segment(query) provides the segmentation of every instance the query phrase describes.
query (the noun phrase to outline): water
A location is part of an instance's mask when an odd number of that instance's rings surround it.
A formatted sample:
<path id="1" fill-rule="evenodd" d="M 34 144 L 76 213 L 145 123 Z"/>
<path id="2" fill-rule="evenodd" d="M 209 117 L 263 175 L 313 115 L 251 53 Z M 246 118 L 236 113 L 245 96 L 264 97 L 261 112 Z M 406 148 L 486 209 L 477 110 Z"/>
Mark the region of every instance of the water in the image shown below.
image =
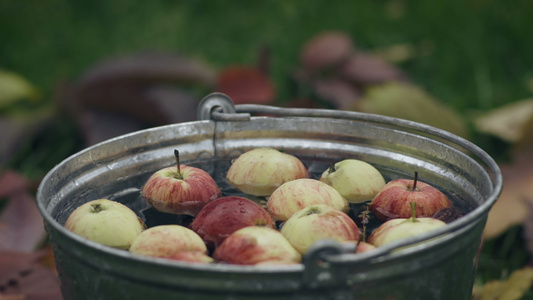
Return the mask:
<path id="1" fill-rule="evenodd" d="M 193 219 L 191 216 L 170 214 L 157 211 L 142 199 L 140 192 L 144 183 L 153 172 L 149 172 L 142 174 L 134 174 L 129 178 L 114 183 L 110 183 L 112 192 L 99 198 L 107 198 L 124 204 L 130 208 L 150 227 L 167 224 L 176 224 L 188 226 Z M 188 165 L 200 168 L 210 173 L 221 189 L 223 196 L 235 195 L 245 197 L 265 206 L 267 201 L 266 197 L 260 197 L 244 194 L 227 183 L 225 176 L 232 161 L 228 159 L 188 162 Z M 77 197 L 68 201 L 61 201 L 54 209 L 53 215 L 60 224 L 64 224 L 72 210 L 84 203 L 95 199 L 90 197 L 96 193 L 89 191 L 79 191 Z M 363 223 L 365 223 L 367 237 L 371 231 L 381 224 L 375 220 L 371 214 L 366 214 L 367 217 L 363 219 L 366 209 L 366 204 L 351 204 L 349 214 L 359 227 L 363 229 Z M 318 179 L 323 171 L 338 160 L 319 158 L 306 158 L 300 157 L 303 163 L 307 166 L 312 178 Z M 448 196 L 459 213 L 464 215 L 476 207 L 475 201 L 467 199 L 451 191 L 444 190 L 433 183 L 427 182 L 438 188 Z M 398 171 L 376 167 L 380 170 L 387 182 L 394 179 L 403 178 L 412 178 L 412 176 Z M 452 217 L 448 222 L 456 218 Z M 278 226 L 283 225 L 278 222 Z"/>

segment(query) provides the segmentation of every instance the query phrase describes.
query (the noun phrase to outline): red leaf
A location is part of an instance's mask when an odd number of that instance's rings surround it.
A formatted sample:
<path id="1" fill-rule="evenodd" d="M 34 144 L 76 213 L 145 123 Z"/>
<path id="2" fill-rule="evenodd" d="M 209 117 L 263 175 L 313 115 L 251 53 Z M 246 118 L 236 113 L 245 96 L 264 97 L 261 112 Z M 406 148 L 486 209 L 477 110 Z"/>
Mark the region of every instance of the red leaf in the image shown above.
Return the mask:
<path id="1" fill-rule="evenodd" d="M 220 73 L 218 77 L 217 87 L 217 91 L 221 92 L 229 96 L 235 104 L 249 103 L 260 104 L 269 104 L 275 100 L 275 89 L 270 79 L 262 72 L 256 68 L 243 66 L 233 66 L 227 68 Z"/>

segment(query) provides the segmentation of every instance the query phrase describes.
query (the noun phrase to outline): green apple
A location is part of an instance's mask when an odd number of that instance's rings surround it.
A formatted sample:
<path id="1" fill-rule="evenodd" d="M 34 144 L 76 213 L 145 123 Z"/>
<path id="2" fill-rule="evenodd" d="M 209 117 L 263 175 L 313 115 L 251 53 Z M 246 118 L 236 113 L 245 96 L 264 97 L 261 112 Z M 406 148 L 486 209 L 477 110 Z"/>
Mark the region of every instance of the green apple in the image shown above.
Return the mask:
<path id="1" fill-rule="evenodd" d="M 411 202 L 412 213 L 412 217 L 407 219 L 403 218 L 398 218 L 389 220 L 382 224 L 371 233 L 367 240 L 367 242 L 377 247 L 383 246 L 399 240 L 417 236 L 418 235 L 432 231 L 442 227 L 446 225 L 446 223 L 440 220 L 434 218 L 428 217 L 416 218 L 416 202 Z"/>
<path id="2" fill-rule="evenodd" d="M 285 221 L 290 218 L 293 214 L 308 206 L 319 204 L 326 204 L 343 211 L 347 213 L 350 209 L 348 201 L 343 197 L 340 194 L 337 190 L 325 183 L 315 179 L 305 178 L 290 181 L 283 184 L 274 191 L 268 199 L 266 206 L 267 210 L 274 219 L 278 221 Z"/>
<path id="3" fill-rule="evenodd" d="M 359 238 L 360 234 L 358 227 L 354 221 L 344 212 L 326 204 L 316 204 L 305 208 L 292 215 L 283 225 L 280 231 L 283 236 L 302 254 L 306 253 L 310 246 L 318 240 L 329 239 L 341 242 L 357 242 Z"/>
<path id="4" fill-rule="evenodd" d="M 362 203 L 371 200 L 381 189 L 386 184 L 383 176 L 375 167 L 368 163 L 360 160 L 352 159 L 347 159 L 336 163 L 323 172 L 319 180 L 324 182 L 336 189 L 339 193 L 351 203 Z"/>
<path id="5" fill-rule="evenodd" d="M 241 154 L 231 165 L 226 175 L 227 182 L 244 193 L 255 196 L 268 196 L 277 188 L 284 183 L 296 179 L 309 177 L 309 173 L 306 167 L 297 157 L 277 150 L 272 148 L 256 148 Z"/>
<path id="6" fill-rule="evenodd" d="M 118 202 L 107 199 L 98 199 L 86 203 L 75 209 L 69 216 L 65 224 L 65 228 L 85 238 L 104 245 L 121 249 L 129 249 L 133 242 L 146 227 L 143 221 L 128 207 Z"/>

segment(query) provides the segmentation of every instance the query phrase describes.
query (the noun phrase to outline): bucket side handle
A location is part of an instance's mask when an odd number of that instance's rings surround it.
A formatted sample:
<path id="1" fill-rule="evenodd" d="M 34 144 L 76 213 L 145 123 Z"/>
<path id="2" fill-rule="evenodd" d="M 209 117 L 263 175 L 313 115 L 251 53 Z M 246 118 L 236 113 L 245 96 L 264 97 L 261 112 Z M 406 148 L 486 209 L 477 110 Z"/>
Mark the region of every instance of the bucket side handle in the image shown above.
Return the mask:
<path id="1" fill-rule="evenodd" d="M 340 243 L 336 241 L 328 239 L 324 239 L 314 243 L 305 254 L 303 258 L 304 270 L 302 274 L 302 284 L 308 288 L 313 289 L 338 286 L 342 287 L 347 284 L 348 269 L 338 264 L 330 264 L 327 258 L 336 255 L 354 252 L 356 247 L 355 243 Z"/>

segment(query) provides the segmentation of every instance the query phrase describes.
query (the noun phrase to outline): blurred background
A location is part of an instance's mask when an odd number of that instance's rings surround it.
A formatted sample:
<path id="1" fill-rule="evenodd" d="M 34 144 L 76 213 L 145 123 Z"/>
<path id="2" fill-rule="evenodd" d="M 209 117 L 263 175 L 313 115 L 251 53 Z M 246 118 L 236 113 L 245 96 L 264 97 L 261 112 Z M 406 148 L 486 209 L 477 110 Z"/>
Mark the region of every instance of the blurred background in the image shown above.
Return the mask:
<path id="1" fill-rule="evenodd" d="M 517 270 L 527 272 L 533 250 L 533 226 L 529 211 L 533 193 L 533 167 L 530 159 L 533 122 L 533 41 L 531 37 L 533 0 L 504 1 L 490 0 L 410 1 L 402 0 L 354 1 L 294 1 L 130 1 L 2 0 L 0 4 L 0 223 L 0 238 L 16 235 L 29 215 L 19 211 L 16 220 L 7 216 L 21 188 L 31 199 L 41 178 L 63 159 L 93 144 L 118 135 L 150 127 L 196 119 L 196 104 L 212 91 L 224 91 L 237 103 L 257 103 L 283 106 L 342 109 L 382 114 L 414 120 L 450 131 L 474 142 L 495 158 L 502 167 L 506 188 L 490 217 L 478 268 L 474 298 L 479 299 L 507 290 L 520 291 L 518 299 L 533 299 L 530 276 L 518 283 L 511 275 Z M 28 229 L 35 242 L 23 246 L 17 242 L 4 242 L 0 250 L 27 253 L 47 247 L 39 230 Z M 53 270 L 53 261 L 45 256 L 38 261 Z"/>

